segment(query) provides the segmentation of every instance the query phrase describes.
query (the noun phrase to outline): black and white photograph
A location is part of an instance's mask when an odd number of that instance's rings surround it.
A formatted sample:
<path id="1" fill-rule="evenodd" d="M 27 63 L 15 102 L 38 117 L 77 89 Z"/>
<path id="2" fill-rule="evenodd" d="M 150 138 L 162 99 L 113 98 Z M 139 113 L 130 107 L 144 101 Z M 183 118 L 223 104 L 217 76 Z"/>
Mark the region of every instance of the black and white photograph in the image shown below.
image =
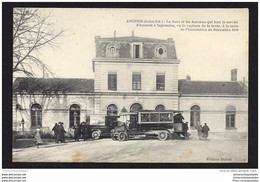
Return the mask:
<path id="1" fill-rule="evenodd" d="M 248 8 L 232 9 L 141 9 L 89 8 L 36 8 L 18 7 L 13 9 L 13 74 L 12 97 L 12 162 L 58 162 L 81 163 L 93 162 L 112 163 L 248 163 L 248 90 L 249 14 Z"/>

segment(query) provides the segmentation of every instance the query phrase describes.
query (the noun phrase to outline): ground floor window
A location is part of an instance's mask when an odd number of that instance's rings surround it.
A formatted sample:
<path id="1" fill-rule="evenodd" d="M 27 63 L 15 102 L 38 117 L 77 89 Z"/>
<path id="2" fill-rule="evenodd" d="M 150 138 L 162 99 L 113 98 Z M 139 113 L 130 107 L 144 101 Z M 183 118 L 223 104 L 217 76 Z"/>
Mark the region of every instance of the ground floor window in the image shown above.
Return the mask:
<path id="1" fill-rule="evenodd" d="M 130 108 L 130 112 L 137 112 L 143 110 L 143 106 L 141 104 L 137 103 L 133 104 Z"/>
<path id="2" fill-rule="evenodd" d="M 191 107 L 190 116 L 190 127 L 194 129 L 195 128 L 199 125 L 200 125 L 200 107 L 197 105 L 195 105 Z"/>
<path id="3" fill-rule="evenodd" d="M 228 108 L 227 106 L 226 113 L 226 129 L 235 129 L 235 120 L 236 110 L 234 106 L 229 106 Z"/>
<path id="4" fill-rule="evenodd" d="M 157 111 L 164 111 L 165 110 L 165 106 L 160 104 L 161 105 L 157 105 L 155 109 Z"/>
<path id="5" fill-rule="evenodd" d="M 70 117 L 70 123 L 69 127 L 73 127 L 74 125 L 78 123 L 79 125 L 80 121 L 80 106 L 76 104 L 72 104 L 74 105 L 71 105 L 69 113 Z"/>
<path id="6" fill-rule="evenodd" d="M 33 104 L 31 107 L 31 127 L 42 126 L 42 109 L 40 105 L 38 104 Z"/>
<path id="7" fill-rule="evenodd" d="M 118 109 L 116 105 L 112 104 L 108 106 L 107 109 L 107 115 L 110 116 L 117 116 L 118 112 Z"/>

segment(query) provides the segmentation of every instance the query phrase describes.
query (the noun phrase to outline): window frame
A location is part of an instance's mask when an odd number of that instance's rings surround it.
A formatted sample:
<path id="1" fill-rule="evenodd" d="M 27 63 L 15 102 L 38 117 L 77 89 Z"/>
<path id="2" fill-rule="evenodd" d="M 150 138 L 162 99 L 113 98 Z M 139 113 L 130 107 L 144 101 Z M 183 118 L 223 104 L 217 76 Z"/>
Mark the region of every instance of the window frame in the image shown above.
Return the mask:
<path id="1" fill-rule="evenodd" d="M 117 116 L 118 114 L 118 109 L 117 105 L 113 104 L 109 104 L 106 109 L 107 110 L 107 116 Z M 113 115 L 110 115 L 108 112 L 113 112 Z M 114 109 L 108 109 L 113 106 L 114 106 Z M 116 111 L 116 114 L 114 114 L 114 111 Z"/>
<path id="2" fill-rule="evenodd" d="M 132 74 L 132 90 L 141 90 L 141 85 L 142 87 L 141 81 L 142 83 L 142 78 L 141 73 L 135 73 L 137 72 L 133 73 Z M 138 79 L 137 81 L 133 78 L 137 78 L 137 75 L 140 79 L 140 82 Z M 138 87 L 139 84 L 139 89 Z"/>
<path id="3" fill-rule="evenodd" d="M 80 124 L 80 119 L 81 109 L 80 105 L 76 104 L 72 104 L 69 109 L 69 128 L 73 127 L 75 125 L 74 120 L 75 119 L 72 113 L 72 112 L 76 112 L 78 115 L 76 117 L 76 123 Z M 73 118 L 73 122 L 72 120 Z"/>
<path id="4" fill-rule="evenodd" d="M 36 103 L 32 105 L 30 110 L 31 112 L 31 127 L 36 127 L 38 126 L 42 127 L 42 108 L 40 104 Z M 34 123 L 36 124 L 33 124 Z"/>
<path id="5" fill-rule="evenodd" d="M 108 90 L 115 91 L 117 91 L 117 73 L 113 72 L 114 73 L 108 73 L 108 78 L 107 76 L 108 79 L 108 83 L 107 81 L 108 85 Z M 112 79 L 111 81 L 110 77 L 112 76 L 113 77 L 114 75 L 114 80 Z"/>
<path id="6" fill-rule="evenodd" d="M 131 57 L 137 59 L 143 58 L 143 43 L 141 42 L 132 42 L 131 45 L 131 51 L 130 51 L 131 53 Z M 136 51 L 135 46 L 138 46 L 139 48 L 139 53 L 138 51 L 139 56 L 137 58 L 136 55 Z"/>
<path id="7" fill-rule="evenodd" d="M 230 106 L 226 108 L 225 118 L 226 116 L 225 128 L 228 130 L 234 130 L 238 129 L 236 127 L 236 108 L 234 106 Z M 232 118 L 233 120 L 233 127 L 232 124 Z"/>
<path id="8" fill-rule="evenodd" d="M 156 76 L 156 90 L 159 91 L 165 91 L 165 73 L 157 73 Z M 162 76 L 163 76 L 163 82 L 157 82 L 159 81 L 159 77 Z M 162 86 L 158 87 L 159 85 L 163 85 L 163 89 L 158 89 L 160 88 L 162 88 L 160 87 Z"/>
<path id="9" fill-rule="evenodd" d="M 201 109 L 199 105 L 192 105 L 191 109 L 190 110 L 190 127 L 191 129 L 195 129 L 196 128 L 196 124 L 195 117 L 199 118 L 198 119 L 197 123 L 198 121 L 199 125 L 201 121 L 201 115 L 200 117 L 201 113 Z M 199 109 L 193 109 L 197 107 Z"/>

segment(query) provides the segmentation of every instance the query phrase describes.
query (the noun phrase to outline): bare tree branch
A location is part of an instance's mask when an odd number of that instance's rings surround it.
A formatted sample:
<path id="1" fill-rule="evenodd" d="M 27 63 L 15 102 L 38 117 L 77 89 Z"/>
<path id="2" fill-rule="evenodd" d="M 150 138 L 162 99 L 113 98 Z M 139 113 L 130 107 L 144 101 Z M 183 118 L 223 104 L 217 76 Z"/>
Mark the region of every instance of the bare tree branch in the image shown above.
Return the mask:
<path id="1" fill-rule="evenodd" d="M 27 76 L 35 76 L 35 70 L 39 69 L 53 76 L 55 75 L 48 67 L 44 62 L 44 60 L 41 60 L 35 56 L 35 52 L 40 51 L 43 47 L 48 46 L 53 47 L 57 45 L 56 40 L 63 34 L 65 30 L 61 29 L 57 29 L 54 23 L 51 18 L 52 12 L 51 12 L 46 15 L 44 15 L 43 11 L 38 9 L 22 8 L 15 8 L 13 15 L 13 73 L 23 73 Z"/>

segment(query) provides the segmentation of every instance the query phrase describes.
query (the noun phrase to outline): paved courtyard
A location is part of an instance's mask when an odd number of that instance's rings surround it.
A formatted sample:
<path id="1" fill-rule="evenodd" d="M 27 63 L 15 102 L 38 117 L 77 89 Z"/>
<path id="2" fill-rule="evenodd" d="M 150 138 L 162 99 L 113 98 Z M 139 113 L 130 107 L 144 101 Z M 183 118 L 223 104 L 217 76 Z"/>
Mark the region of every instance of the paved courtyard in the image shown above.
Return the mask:
<path id="1" fill-rule="evenodd" d="M 90 139 L 86 141 L 61 143 L 57 144 L 53 143 L 48 143 L 37 148 L 33 147 L 25 148 L 13 149 L 13 162 L 135 162 L 151 162 L 149 163 L 158 162 L 174 162 L 190 163 L 203 162 L 233 162 L 231 163 L 240 162 L 247 162 L 247 145 L 248 147 L 247 136 L 245 133 L 241 134 L 235 134 L 211 133 L 208 141 L 198 140 L 195 132 L 190 140 L 173 140 L 161 141 L 157 139 L 147 139 L 149 140 L 140 139 L 128 140 L 123 142 L 115 141 L 111 141 L 113 140 L 108 138 L 97 140 L 92 140 Z"/>

